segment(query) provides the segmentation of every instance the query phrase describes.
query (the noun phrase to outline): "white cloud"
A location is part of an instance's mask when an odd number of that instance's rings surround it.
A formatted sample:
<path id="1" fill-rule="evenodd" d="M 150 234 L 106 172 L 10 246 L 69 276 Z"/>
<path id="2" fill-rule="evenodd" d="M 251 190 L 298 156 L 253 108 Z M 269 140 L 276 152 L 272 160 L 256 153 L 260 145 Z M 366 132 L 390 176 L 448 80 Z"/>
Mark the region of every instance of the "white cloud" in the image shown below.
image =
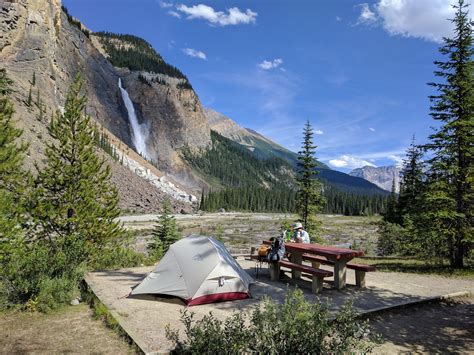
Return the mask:
<path id="1" fill-rule="evenodd" d="M 361 12 L 358 19 L 358 24 L 370 24 L 374 23 L 377 19 L 377 15 L 372 11 L 367 3 L 363 3 L 359 5 L 357 5 L 361 8 Z"/>
<path id="2" fill-rule="evenodd" d="M 339 16 L 336 16 L 336 21 L 339 22 L 343 19 Z"/>
<path id="3" fill-rule="evenodd" d="M 367 128 L 372 132 L 375 132 L 375 129 L 371 127 Z"/>
<path id="4" fill-rule="evenodd" d="M 258 14 L 249 9 L 244 12 L 237 7 L 229 8 L 226 13 L 221 11 L 216 11 L 210 6 L 202 4 L 191 6 L 187 6 L 183 4 L 176 5 L 177 10 L 187 15 L 186 19 L 203 19 L 212 25 L 221 26 L 255 23 Z"/>
<path id="5" fill-rule="evenodd" d="M 337 168 L 344 168 L 351 169 L 360 168 L 366 166 L 370 166 L 374 167 L 377 166 L 367 161 L 359 158 L 346 155 L 342 155 L 338 158 L 329 160 L 329 164 Z"/>
<path id="6" fill-rule="evenodd" d="M 282 63 L 283 65 L 283 60 L 279 58 L 277 59 L 271 60 L 269 61 L 265 60 L 261 63 L 257 65 L 262 69 L 267 70 L 278 68 Z M 283 69 L 282 67 L 281 69 Z M 283 71 L 285 71 L 284 69 Z"/>
<path id="7" fill-rule="evenodd" d="M 190 48 L 184 48 L 183 51 L 185 54 L 191 57 L 198 58 L 204 60 L 208 59 L 207 58 L 206 54 L 204 52 Z"/>
<path id="8" fill-rule="evenodd" d="M 357 24 L 372 24 L 376 23 L 380 25 L 391 35 L 420 38 L 430 41 L 441 42 L 443 37 L 452 36 L 453 24 L 448 19 L 453 18 L 454 10 L 451 5 L 452 0 L 377 0 L 377 3 L 371 9 L 367 3 L 360 4 L 361 12 Z M 472 0 L 468 0 L 467 3 L 472 3 Z"/>
<path id="9" fill-rule="evenodd" d="M 321 130 L 316 130 L 313 132 L 317 135 L 322 135 L 325 133 Z"/>
<path id="10" fill-rule="evenodd" d="M 394 161 L 395 163 L 396 161 L 396 166 L 398 167 L 402 167 L 403 163 L 403 157 L 398 155 L 392 155 L 388 156 L 388 158 Z"/>
<path id="11" fill-rule="evenodd" d="M 165 1 L 159 1 L 159 4 L 161 8 L 169 8 L 173 7 L 173 3 L 163 2 Z"/>
<path id="12" fill-rule="evenodd" d="M 175 11 L 171 10 L 167 12 L 169 13 L 168 14 L 179 19 L 181 18 L 181 15 Z"/>

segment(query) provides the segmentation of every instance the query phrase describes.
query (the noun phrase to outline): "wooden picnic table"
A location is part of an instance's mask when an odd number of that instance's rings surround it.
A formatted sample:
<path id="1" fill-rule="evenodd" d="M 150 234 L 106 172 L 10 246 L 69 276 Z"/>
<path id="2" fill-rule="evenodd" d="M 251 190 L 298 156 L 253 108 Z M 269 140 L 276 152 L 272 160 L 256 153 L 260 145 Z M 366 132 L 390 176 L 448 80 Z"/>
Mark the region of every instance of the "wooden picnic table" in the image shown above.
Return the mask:
<path id="1" fill-rule="evenodd" d="M 364 252 L 360 251 L 329 246 L 325 246 L 317 244 L 298 243 L 292 242 L 285 242 L 285 250 L 290 253 L 290 262 L 303 265 L 303 254 L 306 254 L 322 256 L 334 263 L 334 280 L 336 289 L 343 289 L 346 285 L 346 263 L 356 257 L 364 256 Z M 301 271 L 296 270 L 292 270 L 292 278 L 301 278 Z M 270 241 L 263 242 L 268 245 L 272 245 Z"/>

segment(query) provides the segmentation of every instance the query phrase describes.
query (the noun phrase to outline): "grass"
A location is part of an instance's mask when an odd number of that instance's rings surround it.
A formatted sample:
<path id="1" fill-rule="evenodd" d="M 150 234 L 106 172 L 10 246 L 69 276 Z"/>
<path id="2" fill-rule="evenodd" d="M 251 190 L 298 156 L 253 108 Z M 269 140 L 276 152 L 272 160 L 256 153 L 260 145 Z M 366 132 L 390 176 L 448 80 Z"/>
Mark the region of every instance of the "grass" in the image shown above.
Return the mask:
<path id="1" fill-rule="evenodd" d="M 91 311 L 85 303 L 77 306 L 66 306 L 56 311 L 47 314 L 35 312 L 24 312 L 12 311 L 0 314 L 0 352 L 5 354 L 22 353 L 93 353 L 98 354 L 103 353 L 126 354 L 135 353 L 133 349 L 115 333 L 105 327 L 102 322 L 95 320 L 91 317 Z"/>
<path id="2" fill-rule="evenodd" d="M 430 274 L 474 280 L 474 269 L 471 264 L 461 269 L 452 268 L 447 260 L 423 260 L 414 258 L 392 257 L 387 258 L 381 257 L 373 258 L 367 257 L 365 258 L 358 258 L 354 259 L 354 262 L 364 264 L 373 265 L 377 267 L 377 271 L 392 272 L 401 272 L 423 274 Z"/>

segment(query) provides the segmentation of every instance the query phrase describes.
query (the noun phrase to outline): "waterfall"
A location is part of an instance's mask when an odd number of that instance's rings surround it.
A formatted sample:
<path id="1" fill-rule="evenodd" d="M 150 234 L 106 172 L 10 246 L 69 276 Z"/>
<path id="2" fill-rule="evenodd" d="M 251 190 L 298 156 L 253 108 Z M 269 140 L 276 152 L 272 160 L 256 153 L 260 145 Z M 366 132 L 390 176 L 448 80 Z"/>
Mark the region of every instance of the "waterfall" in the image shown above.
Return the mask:
<path id="1" fill-rule="evenodd" d="M 128 115 L 132 130 L 132 142 L 134 145 L 137 152 L 149 160 L 150 158 L 147 151 L 146 140 L 148 136 L 148 130 L 145 124 L 140 124 L 137 119 L 134 107 L 132 102 L 127 91 L 122 87 L 122 82 L 120 77 L 118 83 L 120 89 L 123 100 L 127 109 Z"/>

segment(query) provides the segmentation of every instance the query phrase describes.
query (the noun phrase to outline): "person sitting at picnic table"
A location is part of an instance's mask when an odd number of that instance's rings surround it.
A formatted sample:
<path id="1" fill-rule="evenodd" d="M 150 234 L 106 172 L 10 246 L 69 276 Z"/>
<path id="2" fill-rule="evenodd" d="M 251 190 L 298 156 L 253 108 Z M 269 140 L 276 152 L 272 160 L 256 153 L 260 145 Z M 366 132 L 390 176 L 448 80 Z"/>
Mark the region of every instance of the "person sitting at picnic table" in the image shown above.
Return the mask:
<path id="1" fill-rule="evenodd" d="M 302 243 L 310 243 L 310 238 L 308 232 L 303 229 L 302 223 L 298 222 L 297 222 L 292 225 L 294 232 L 294 233 L 291 239 L 291 242 Z"/>

